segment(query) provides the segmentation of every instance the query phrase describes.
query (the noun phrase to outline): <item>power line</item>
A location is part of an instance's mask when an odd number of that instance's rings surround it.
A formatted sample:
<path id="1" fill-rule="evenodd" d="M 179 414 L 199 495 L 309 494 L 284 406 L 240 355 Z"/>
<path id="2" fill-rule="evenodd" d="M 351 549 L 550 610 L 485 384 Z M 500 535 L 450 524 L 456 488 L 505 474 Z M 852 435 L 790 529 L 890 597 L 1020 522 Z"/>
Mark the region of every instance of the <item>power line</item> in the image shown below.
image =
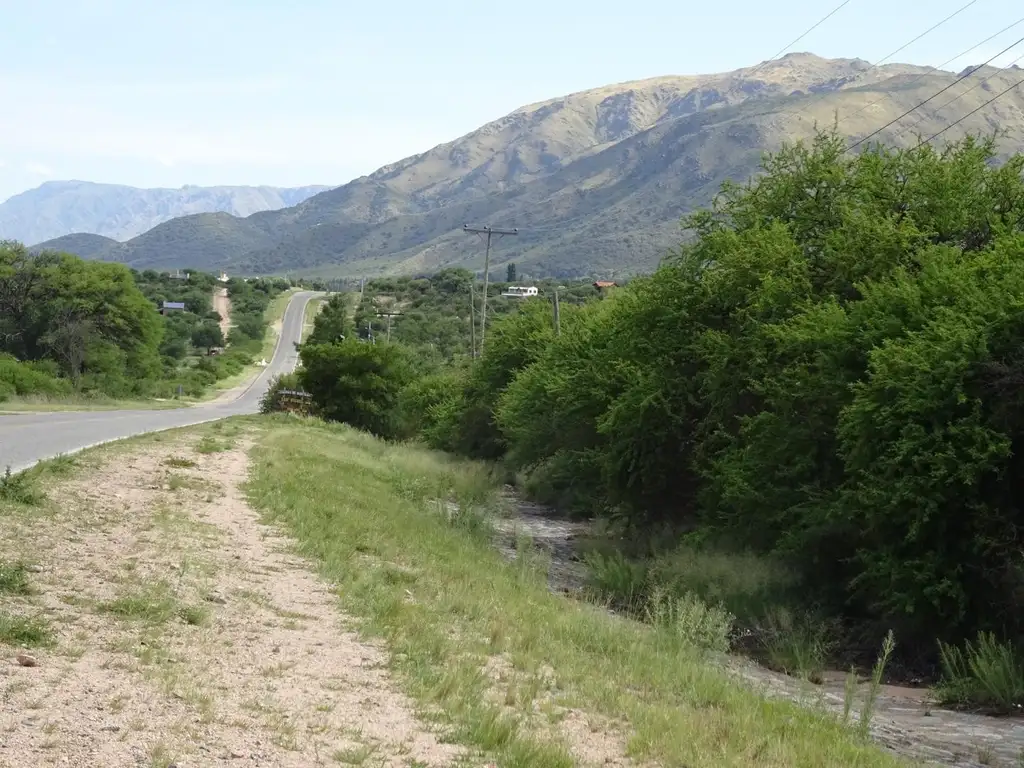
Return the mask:
<path id="1" fill-rule="evenodd" d="M 936 66 L 927 68 L 927 70 L 911 80 L 907 85 L 912 85 L 932 73 L 963 57 L 1002 34 L 1019 25 L 1024 22 L 1024 17 L 1016 21 L 1000 30 L 987 38 Z M 851 118 L 859 114 L 889 97 L 887 92 L 874 101 L 838 120 L 838 122 Z"/>
<path id="2" fill-rule="evenodd" d="M 515 236 L 519 234 L 518 228 L 508 229 L 493 228 L 489 226 L 479 227 L 474 227 L 464 224 L 463 231 L 467 233 L 486 235 L 486 251 L 484 271 L 482 303 L 480 333 L 479 354 L 483 355 L 486 324 L 487 307 L 490 254 L 493 234 L 500 238 L 508 235 Z"/>
<path id="3" fill-rule="evenodd" d="M 816 28 L 826 21 L 851 2 L 851 0 L 845 0 L 805 31 L 794 40 L 770 58 L 762 62 L 747 77 L 751 77 L 772 61 L 788 51 Z"/>
<path id="4" fill-rule="evenodd" d="M 948 100 L 935 109 L 936 114 L 954 102 L 962 98 L 975 89 L 984 85 L 995 76 L 1008 70 L 1024 58 L 1024 54 L 1022 54 L 1005 66 L 997 70 L 990 75 L 981 80 L 960 94 Z M 923 116 L 900 131 L 900 135 L 909 131 L 922 122 L 926 118 Z"/>
<path id="5" fill-rule="evenodd" d="M 1003 90 L 981 105 L 936 133 L 918 143 L 917 147 L 930 142 L 947 131 L 995 101 L 1012 90 L 1024 84 L 1024 77 L 1021 80 Z"/>
<path id="6" fill-rule="evenodd" d="M 982 64 L 968 71 L 949 84 L 900 115 L 866 136 L 849 146 L 846 151 L 850 151 L 861 145 L 905 117 L 964 80 L 989 63 L 1024 41 L 1024 36 L 998 53 Z"/>
<path id="7" fill-rule="evenodd" d="M 970 0 L 968 2 L 949 15 L 881 59 L 872 64 L 855 79 L 862 78 L 872 71 L 910 46 L 945 24 L 976 3 L 978 0 Z M 817 99 L 812 99 L 800 109 L 790 114 L 798 116 L 804 113 L 815 101 L 831 94 L 833 92 L 825 91 L 818 95 Z"/>

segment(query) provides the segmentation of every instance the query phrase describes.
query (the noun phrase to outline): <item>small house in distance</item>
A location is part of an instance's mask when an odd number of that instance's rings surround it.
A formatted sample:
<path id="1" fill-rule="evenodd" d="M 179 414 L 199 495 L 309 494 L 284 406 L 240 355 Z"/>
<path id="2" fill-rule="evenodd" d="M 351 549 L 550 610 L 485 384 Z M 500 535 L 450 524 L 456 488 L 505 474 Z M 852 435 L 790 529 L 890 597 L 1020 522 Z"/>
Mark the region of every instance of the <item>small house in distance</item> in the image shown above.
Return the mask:
<path id="1" fill-rule="evenodd" d="M 164 301 L 160 309 L 160 314 L 165 315 L 173 311 L 185 311 L 185 302 L 172 302 Z"/>
<path id="2" fill-rule="evenodd" d="M 509 286 L 506 291 L 502 293 L 502 296 L 516 298 L 521 298 L 534 297 L 538 296 L 538 289 L 533 286 Z"/>
<path id="3" fill-rule="evenodd" d="M 612 281 L 604 281 L 598 280 L 593 283 L 593 286 L 596 290 L 601 291 L 607 290 L 616 287 L 616 283 Z"/>

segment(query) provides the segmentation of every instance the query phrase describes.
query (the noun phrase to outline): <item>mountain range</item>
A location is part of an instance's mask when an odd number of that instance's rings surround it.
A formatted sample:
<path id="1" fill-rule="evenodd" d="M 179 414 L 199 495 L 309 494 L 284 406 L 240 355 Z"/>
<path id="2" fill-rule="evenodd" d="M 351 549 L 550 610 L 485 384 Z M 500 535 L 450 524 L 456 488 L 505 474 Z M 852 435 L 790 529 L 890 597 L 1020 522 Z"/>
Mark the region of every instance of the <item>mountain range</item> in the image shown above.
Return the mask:
<path id="1" fill-rule="evenodd" d="M 335 276 L 428 272 L 447 265 L 482 266 L 483 246 L 461 230 L 464 223 L 518 228 L 518 236 L 496 240 L 491 265 L 516 261 L 521 275 L 622 275 L 651 269 L 681 237 L 680 215 L 707 203 L 725 179 L 744 180 L 757 172 L 763 153 L 832 125 L 852 139 L 868 136 L 948 85 L 950 89 L 872 138 L 893 146 L 911 146 L 962 118 L 940 141 L 1001 129 L 1000 149 L 1005 155 L 1024 149 L 1024 87 L 985 103 L 1023 77 L 1020 68 L 982 68 L 957 84 L 958 74 L 904 63 L 876 66 L 859 59 L 826 59 L 807 53 L 796 53 L 752 67 L 720 74 L 664 77 L 607 86 L 525 106 L 468 134 L 288 207 L 239 216 L 222 211 L 173 218 L 122 244 L 76 234 L 43 244 L 94 258 L 118 260 L 139 268 L 191 267 L 245 274 L 284 273 Z"/>
<path id="2" fill-rule="evenodd" d="M 321 185 L 291 188 L 231 186 L 142 189 L 128 186 L 80 181 L 50 181 L 0 203 L 0 238 L 35 243 L 75 233 L 88 233 L 119 241 L 129 240 L 166 221 L 191 214 L 224 212 L 240 218 L 259 212 L 293 206 L 330 187 Z"/>

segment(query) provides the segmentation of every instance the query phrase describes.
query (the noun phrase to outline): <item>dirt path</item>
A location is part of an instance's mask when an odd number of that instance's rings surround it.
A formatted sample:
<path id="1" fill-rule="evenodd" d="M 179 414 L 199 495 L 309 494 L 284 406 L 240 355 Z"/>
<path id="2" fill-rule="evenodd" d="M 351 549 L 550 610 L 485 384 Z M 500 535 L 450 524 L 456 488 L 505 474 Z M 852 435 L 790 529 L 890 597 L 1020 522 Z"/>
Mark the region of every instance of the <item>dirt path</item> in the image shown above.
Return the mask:
<path id="1" fill-rule="evenodd" d="M 213 303 L 213 308 L 220 316 L 220 328 L 226 340 L 231 326 L 231 302 L 229 297 L 227 288 L 214 288 Z"/>
<path id="2" fill-rule="evenodd" d="M 1019 768 L 1024 765 L 1024 719 L 989 717 L 939 709 L 929 703 L 926 690 L 894 686 L 882 686 L 871 722 L 871 737 L 896 753 L 918 760 L 961 768 Z M 586 522 L 559 520 L 545 507 L 516 498 L 510 489 L 506 489 L 505 498 L 515 515 L 497 522 L 498 548 L 510 559 L 515 557 L 517 536 L 525 534 L 550 557 L 549 584 L 552 591 L 571 595 L 585 584 L 586 570 L 578 560 L 578 540 L 588 535 L 590 529 Z M 766 669 L 747 659 L 727 656 L 721 660 L 727 670 L 767 696 L 785 698 L 812 707 L 822 707 L 841 716 L 844 710 L 845 674 L 828 674 L 823 685 L 815 686 Z M 850 720 L 855 720 L 866 694 L 867 681 L 862 681 Z"/>
<path id="3" fill-rule="evenodd" d="M 248 470 L 245 437 L 228 435 L 216 438 L 162 438 L 128 456 L 109 449 L 102 464 L 50 492 L 60 509 L 55 514 L 6 517 L 0 527 L 0 564 L 29 561 L 32 595 L 5 599 L 2 606 L 21 616 L 41 611 L 57 638 L 53 646 L 30 651 L 37 665 L 23 666 L 15 660 L 16 649 L 0 644 L 0 766 L 196 766 L 200 765 L 305 766 L 356 764 L 380 766 L 451 765 L 459 748 L 444 744 L 414 716 L 412 705 L 389 680 L 383 651 L 358 639 L 327 585 L 319 581 L 276 529 L 261 524 L 239 490 Z"/>

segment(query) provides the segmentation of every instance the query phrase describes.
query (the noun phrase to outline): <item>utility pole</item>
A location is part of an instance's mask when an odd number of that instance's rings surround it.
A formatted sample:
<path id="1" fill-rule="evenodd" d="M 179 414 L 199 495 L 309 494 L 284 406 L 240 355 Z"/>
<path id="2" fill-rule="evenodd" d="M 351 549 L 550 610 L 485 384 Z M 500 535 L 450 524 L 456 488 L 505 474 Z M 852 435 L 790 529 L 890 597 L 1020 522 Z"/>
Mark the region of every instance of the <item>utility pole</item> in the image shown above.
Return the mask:
<path id="1" fill-rule="evenodd" d="M 559 296 L 558 291 L 563 286 L 559 286 L 554 289 L 554 321 L 556 336 L 560 336 L 560 315 Z"/>
<path id="2" fill-rule="evenodd" d="M 488 226 L 482 227 L 471 227 L 465 224 L 462 231 L 480 235 L 486 235 L 486 249 L 485 260 L 480 332 L 480 355 L 484 352 L 485 333 L 486 327 L 489 269 L 489 263 L 492 239 L 493 234 L 502 237 L 508 235 L 514 236 L 518 234 L 518 229 L 501 229 Z"/>
<path id="3" fill-rule="evenodd" d="M 387 341 L 390 342 L 391 334 L 391 318 L 394 316 L 399 316 L 403 313 L 397 312 L 376 312 L 377 316 L 379 317 L 383 316 L 387 318 Z"/>
<path id="4" fill-rule="evenodd" d="M 471 325 L 470 329 L 471 337 L 471 359 L 475 359 L 477 350 L 476 347 L 476 331 L 475 308 L 475 294 L 473 282 L 472 280 L 470 283 L 470 313 Z"/>

